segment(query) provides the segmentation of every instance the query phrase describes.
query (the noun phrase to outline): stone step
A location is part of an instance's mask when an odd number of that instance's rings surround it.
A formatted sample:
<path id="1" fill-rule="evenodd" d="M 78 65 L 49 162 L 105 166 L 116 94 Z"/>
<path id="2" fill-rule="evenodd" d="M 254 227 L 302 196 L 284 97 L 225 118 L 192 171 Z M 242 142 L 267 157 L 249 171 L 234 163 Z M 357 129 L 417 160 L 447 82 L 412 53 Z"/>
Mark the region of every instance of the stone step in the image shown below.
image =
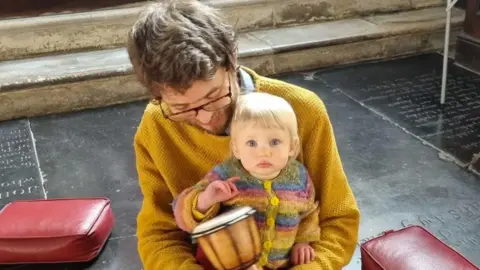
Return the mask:
<path id="1" fill-rule="evenodd" d="M 120 8 L 68 14 L 60 14 L 27 18 L 17 18 L 0 21 L 0 61 L 59 53 L 115 48 L 124 46 L 128 30 L 137 18 L 142 7 L 135 4 L 126 8 Z M 239 32 L 310 23 L 355 17 L 378 13 L 400 11 L 444 5 L 442 0 L 352 0 L 348 1 L 328 0 L 207 0 L 211 5 L 220 9 L 225 15 L 229 22 L 233 24 Z"/>
<path id="2" fill-rule="evenodd" d="M 437 7 L 386 15 L 380 15 L 311 24 L 278 29 L 260 30 L 247 32 L 239 34 L 239 60 L 241 64 L 251 67 L 261 74 L 267 75 L 325 67 L 329 67 L 370 60 L 378 60 L 414 54 L 427 51 L 436 51 L 442 49 L 444 41 L 445 11 L 444 7 Z M 0 62 L 0 120 L 72 111 L 149 98 L 148 92 L 136 82 L 125 48 L 111 49 Z M 451 45 L 455 43 L 455 37 L 460 32 L 465 12 L 454 8 L 452 18 L 452 32 Z"/>
<path id="3" fill-rule="evenodd" d="M 138 6 L 142 2 L 147 2 L 144 0 L 44 0 L 40 1 L 36 0 L 5 0 L 0 2 L 0 19 L 25 18 L 39 16 L 44 16 L 82 12 L 98 10 L 114 9 L 128 7 Z"/>

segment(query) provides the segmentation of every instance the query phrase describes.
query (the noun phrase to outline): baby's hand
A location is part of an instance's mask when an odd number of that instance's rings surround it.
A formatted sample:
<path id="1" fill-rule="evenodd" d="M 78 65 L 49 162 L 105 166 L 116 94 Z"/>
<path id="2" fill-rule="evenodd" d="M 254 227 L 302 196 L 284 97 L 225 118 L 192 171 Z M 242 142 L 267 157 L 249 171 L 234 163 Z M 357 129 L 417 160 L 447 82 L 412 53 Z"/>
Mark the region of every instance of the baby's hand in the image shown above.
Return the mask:
<path id="1" fill-rule="evenodd" d="M 291 253 L 291 262 L 295 265 L 306 264 L 315 259 L 315 252 L 313 248 L 307 243 L 296 243 L 293 247 Z"/>
<path id="2" fill-rule="evenodd" d="M 217 203 L 226 201 L 238 195 L 238 190 L 234 182 L 240 179 L 239 177 L 233 177 L 224 181 L 218 180 L 211 182 L 203 192 L 199 196 L 197 204 L 197 210 L 201 212 L 205 212 L 207 210 L 213 205 Z"/>

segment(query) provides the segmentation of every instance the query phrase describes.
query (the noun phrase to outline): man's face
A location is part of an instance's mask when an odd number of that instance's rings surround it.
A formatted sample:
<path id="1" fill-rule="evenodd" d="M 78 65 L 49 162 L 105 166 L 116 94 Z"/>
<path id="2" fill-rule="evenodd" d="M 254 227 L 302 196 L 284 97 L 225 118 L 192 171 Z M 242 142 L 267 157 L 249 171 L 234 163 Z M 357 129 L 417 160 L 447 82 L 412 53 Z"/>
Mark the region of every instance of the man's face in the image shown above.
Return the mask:
<path id="1" fill-rule="evenodd" d="M 228 94 L 231 84 L 231 92 L 236 88 L 236 80 L 229 80 L 229 73 L 223 68 L 219 68 L 212 80 L 206 81 L 201 80 L 193 82 L 192 86 L 183 94 L 179 93 L 173 89 L 167 87 L 161 93 L 162 102 L 169 108 L 170 113 L 180 113 L 204 105 L 224 96 Z M 200 109 L 195 117 L 183 120 L 183 121 L 200 128 L 212 134 L 220 134 L 224 132 L 232 113 L 232 102 L 220 109 L 211 111 L 209 110 Z M 156 96 L 160 95 L 159 91 L 154 89 L 152 93 Z"/>

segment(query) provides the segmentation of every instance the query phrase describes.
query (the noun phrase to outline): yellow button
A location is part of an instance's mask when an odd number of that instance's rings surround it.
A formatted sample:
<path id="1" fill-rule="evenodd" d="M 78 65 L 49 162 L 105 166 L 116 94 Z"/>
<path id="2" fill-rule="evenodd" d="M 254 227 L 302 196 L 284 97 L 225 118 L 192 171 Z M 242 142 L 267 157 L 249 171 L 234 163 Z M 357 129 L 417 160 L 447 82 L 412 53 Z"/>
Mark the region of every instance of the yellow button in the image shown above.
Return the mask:
<path id="1" fill-rule="evenodd" d="M 276 197 L 272 197 L 274 198 L 271 198 L 270 203 L 271 201 L 271 204 L 275 206 L 278 205 L 279 201 L 280 200 Z"/>
<path id="2" fill-rule="evenodd" d="M 272 218 L 268 218 L 267 221 L 267 225 L 270 227 L 274 226 L 275 222 L 276 221 Z"/>
<path id="3" fill-rule="evenodd" d="M 267 260 L 266 256 L 263 256 L 261 257 L 259 262 L 261 266 L 266 265 L 268 261 Z"/>
<path id="4" fill-rule="evenodd" d="M 272 243 L 271 241 L 267 241 L 263 243 L 265 244 L 263 245 L 266 251 L 267 249 L 267 251 L 270 250 L 272 247 Z"/>
<path id="5" fill-rule="evenodd" d="M 271 181 L 265 181 L 263 185 L 266 191 L 267 190 L 269 193 L 271 190 Z"/>

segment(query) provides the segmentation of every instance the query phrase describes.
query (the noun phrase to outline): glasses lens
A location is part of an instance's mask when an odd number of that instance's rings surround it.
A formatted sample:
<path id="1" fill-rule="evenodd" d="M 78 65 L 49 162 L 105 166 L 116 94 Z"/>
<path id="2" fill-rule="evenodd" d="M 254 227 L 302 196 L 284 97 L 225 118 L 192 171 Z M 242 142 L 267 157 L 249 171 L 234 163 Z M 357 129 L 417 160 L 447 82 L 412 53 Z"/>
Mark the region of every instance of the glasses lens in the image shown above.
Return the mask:
<path id="1" fill-rule="evenodd" d="M 196 111 L 190 111 L 178 113 L 174 114 L 165 103 L 162 102 L 160 105 L 166 117 L 173 121 L 183 121 L 191 119 L 195 117 L 196 115 Z M 219 99 L 203 107 L 202 109 L 208 111 L 214 111 L 223 108 L 231 103 L 231 98 L 228 96 Z"/>
<path id="2" fill-rule="evenodd" d="M 230 104 L 231 102 L 231 98 L 227 96 L 228 97 L 223 97 L 218 100 L 211 103 L 204 107 L 205 110 L 211 111 L 220 109 Z"/>
<path id="3" fill-rule="evenodd" d="M 195 112 L 191 111 L 177 114 L 172 113 L 172 112 L 169 107 L 169 106 L 162 102 L 161 101 L 160 105 L 166 117 L 174 121 L 181 121 L 190 119 L 194 117 L 195 116 Z"/>

